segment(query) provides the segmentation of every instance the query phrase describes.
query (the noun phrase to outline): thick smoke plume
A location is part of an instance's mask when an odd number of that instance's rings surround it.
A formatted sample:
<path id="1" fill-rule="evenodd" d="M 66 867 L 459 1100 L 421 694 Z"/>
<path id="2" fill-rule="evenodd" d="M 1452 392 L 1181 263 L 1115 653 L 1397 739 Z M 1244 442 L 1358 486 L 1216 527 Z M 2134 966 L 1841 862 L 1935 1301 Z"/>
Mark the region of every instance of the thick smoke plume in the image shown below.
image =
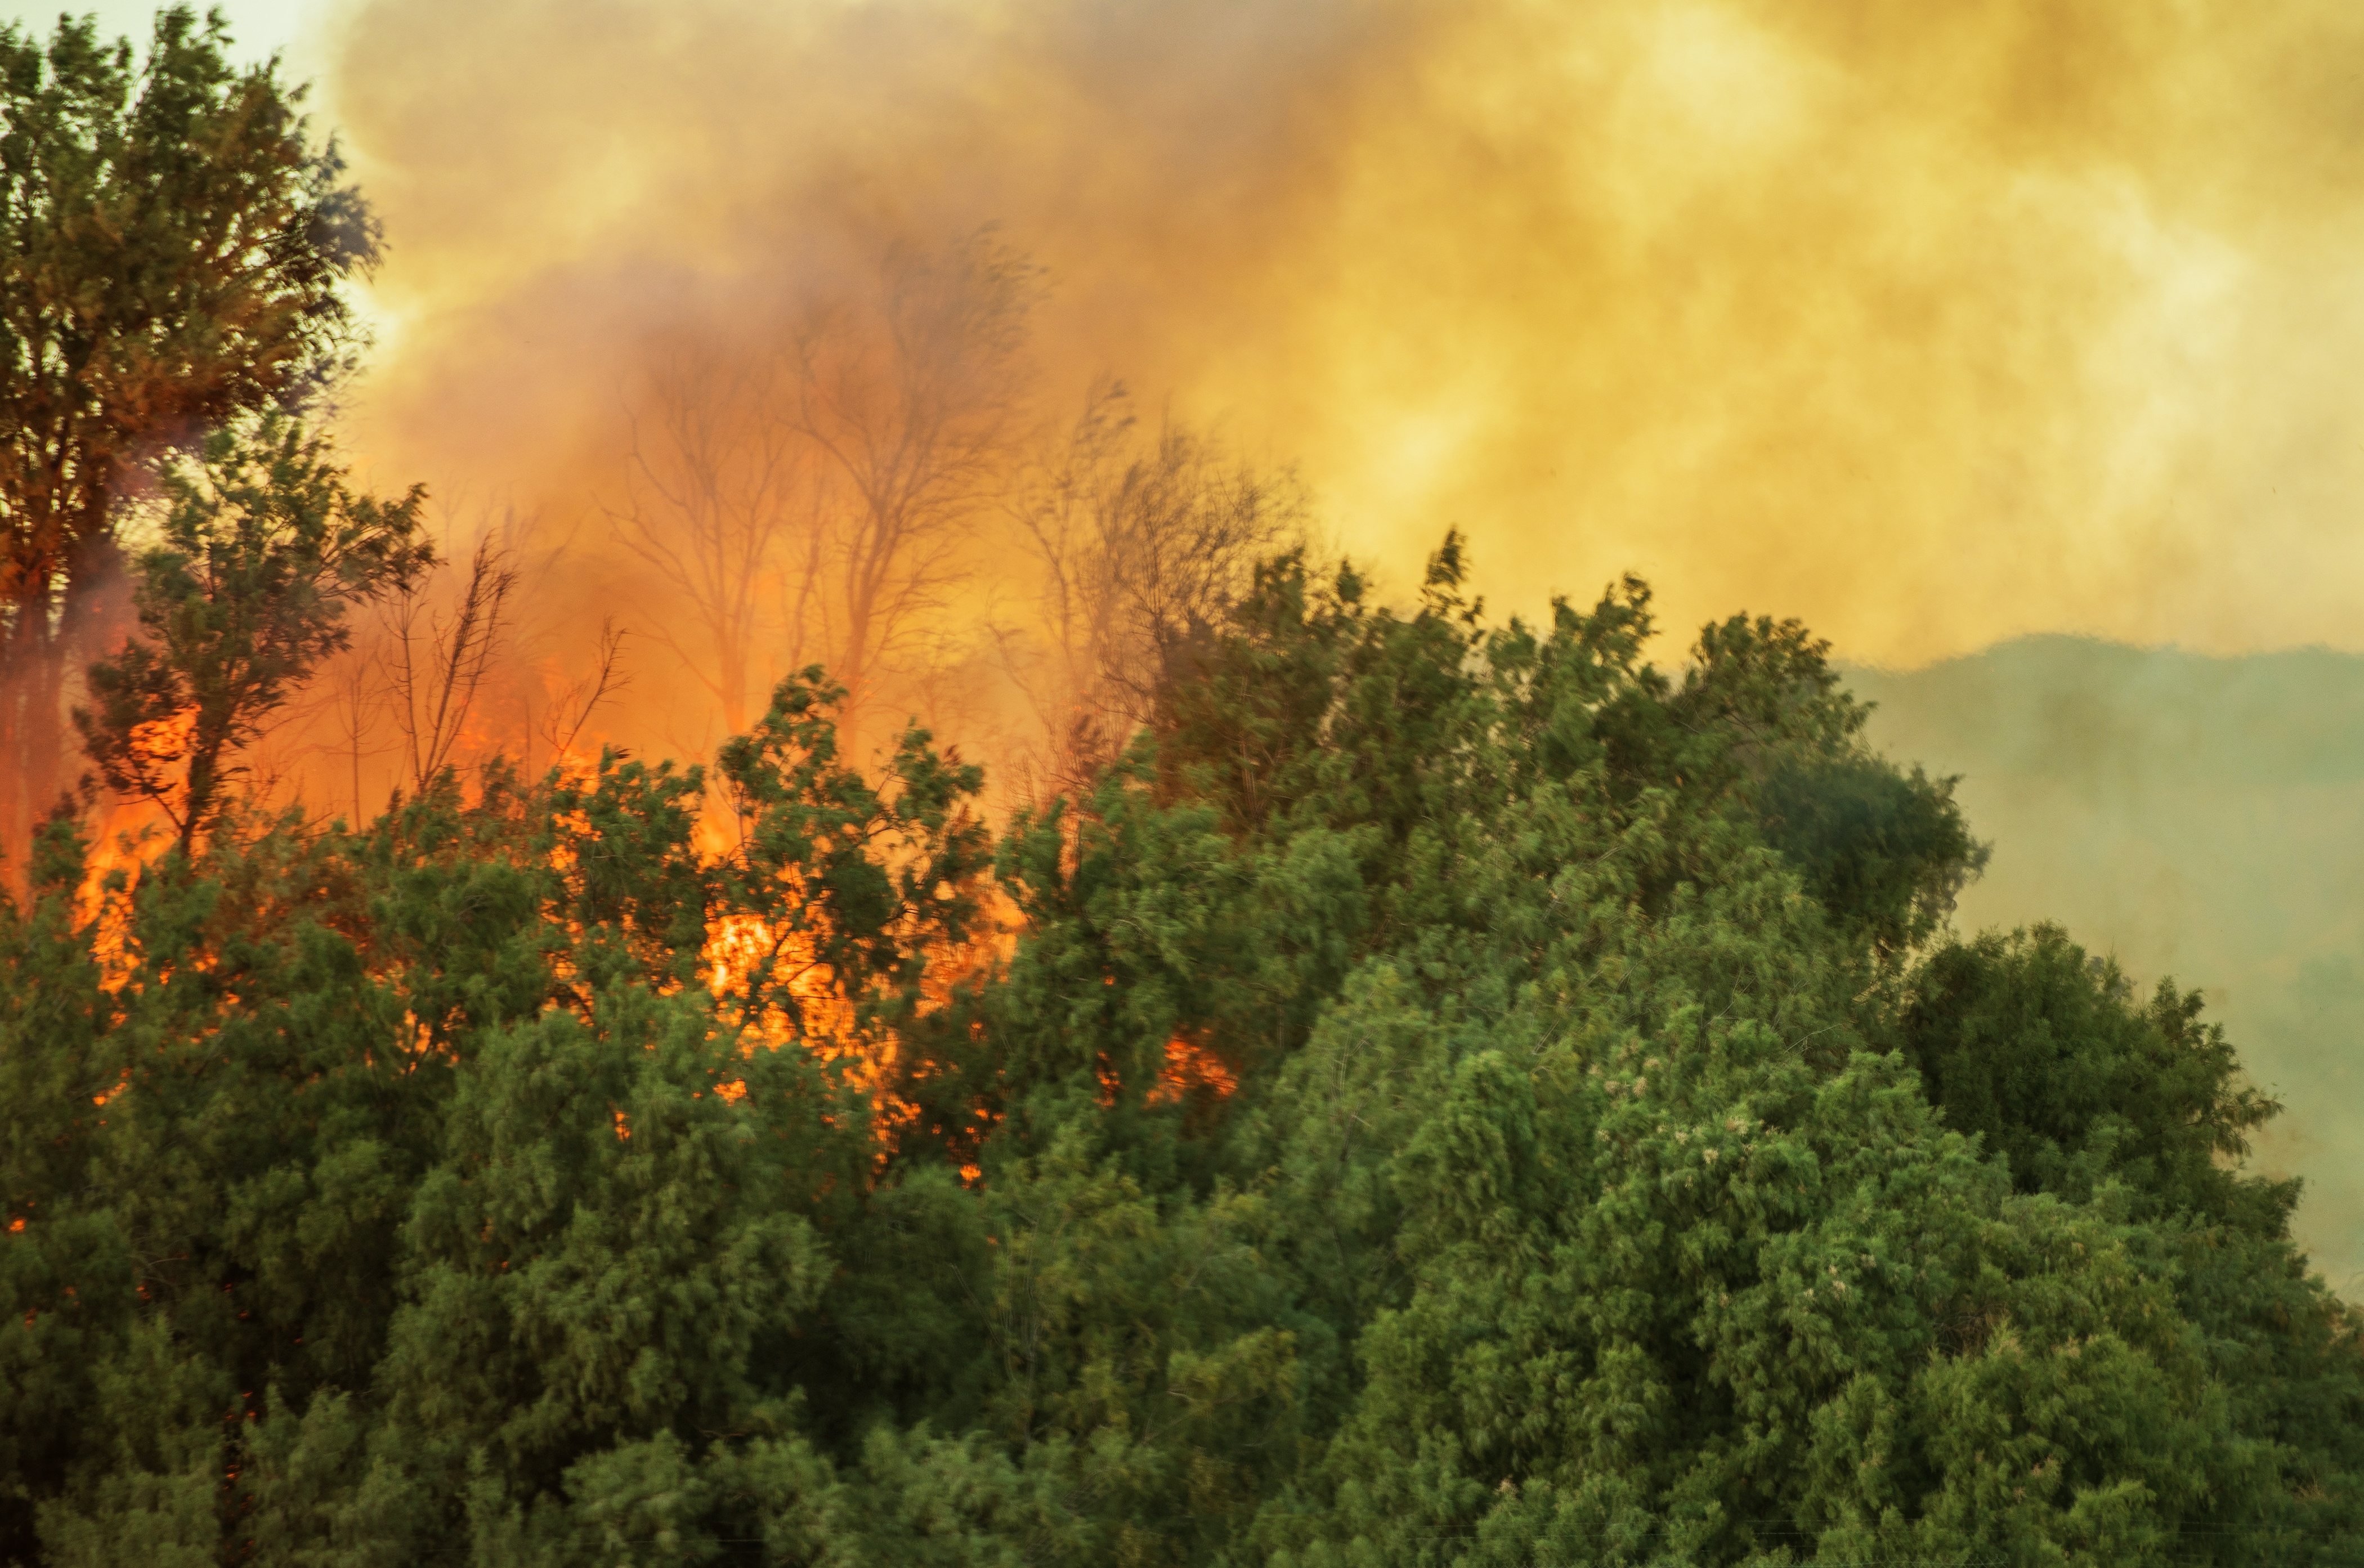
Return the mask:
<path id="1" fill-rule="evenodd" d="M 2346 502 L 2364 471 L 2346 371 L 2364 350 L 2364 300 L 2351 281 L 2364 206 L 2364 17 L 2336 5 L 1707 4 L 1166 3 L 632 4 L 545 0 L 371 0 L 341 31 L 326 96 L 396 246 L 377 295 L 390 329 L 366 407 L 366 443 L 386 472 L 512 500 L 561 523 L 592 516 L 613 480 L 630 390 L 689 338 L 737 353 L 857 286 L 892 245 L 941 245 L 985 226 L 1046 269 L 1048 293 L 1029 324 L 1031 386 L 1046 418 L 1101 373 L 1296 461 L 1347 546 L 1402 567 L 1455 522 L 1472 533 L 1478 586 L 1522 608 L 1634 567 L 1656 580 L 1676 628 L 1741 606 L 1803 616 L 1857 658 L 1915 663 L 2035 628 L 2224 650 L 2355 639 L 2350 601 L 2364 567 Z"/>

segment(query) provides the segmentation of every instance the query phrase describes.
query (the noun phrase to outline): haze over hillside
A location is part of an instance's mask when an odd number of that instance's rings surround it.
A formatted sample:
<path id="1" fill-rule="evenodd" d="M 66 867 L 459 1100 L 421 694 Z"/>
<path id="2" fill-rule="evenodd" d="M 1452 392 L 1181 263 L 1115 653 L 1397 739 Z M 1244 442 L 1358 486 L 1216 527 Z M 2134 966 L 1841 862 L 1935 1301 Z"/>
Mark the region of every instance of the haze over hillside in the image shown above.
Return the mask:
<path id="1" fill-rule="evenodd" d="M 2364 656 L 2317 650 L 2222 658 L 2053 636 L 2028 638 L 1909 673 L 1852 669 L 1855 691 L 1879 705 L 1870 732 L 1891 755 L 1962 777 L 1957 794 L 1977 833 L 1995 845 L 1988 873 L 1964 894 L 1956 921 L 1965 930 L 2057 919 L 2096 951 L 2113 952 L 2144 984 L 2164 973 L 2204 991 L 2255 1079 L 2289 1106 L 2259 1142 L 2264 1164 L 2307 1179 L 2298 1233 L 2329 1279 L 2353 1299 L 2364 1292 L 2364 1173 L 2354 1155 L 2364 1136 Z"/>

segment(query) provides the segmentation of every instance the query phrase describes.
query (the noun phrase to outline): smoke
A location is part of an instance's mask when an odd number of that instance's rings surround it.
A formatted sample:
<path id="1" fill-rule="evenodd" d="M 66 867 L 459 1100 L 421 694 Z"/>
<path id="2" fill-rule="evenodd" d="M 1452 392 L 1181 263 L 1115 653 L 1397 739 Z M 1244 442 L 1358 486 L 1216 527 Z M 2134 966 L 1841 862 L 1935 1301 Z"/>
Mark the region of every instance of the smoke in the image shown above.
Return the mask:
<path id="1" fill-rule="evenodd" d="M 1453 524 L 1471 533 L 1479 589 L 1521 610 L 1634 567 L 1655 579 L 1677 629 L 1741 606 L 1800 615 L 1861 659 L 1914 663 L 2038 628 L 2223 650 L 2355 639 L 2348 606 L 2364 552 L 2343 504 L 2364 468 L 2345 371 L 2364 349 L 2364 302 L 2350 268 L 2364 213 L 2364 15 L 2303 0 L 2233 5 L 1621 3 L 870 3 L 371 0 L 351 13 L 324 87 L 395 247 L 375 297 L 388 330 L 360 428 L 386 473 L 512 492 L 555 515 L 588 514 L 621 398 L 655 339 L 688 329 L 734 341 L 843 288 L 893 242 L 941 243 L 987 224 L 1049 270 L 1031 350 L 1045 416 L 1101 372 L 1297 462 L 1348 547 L 1404 571 Z"/>

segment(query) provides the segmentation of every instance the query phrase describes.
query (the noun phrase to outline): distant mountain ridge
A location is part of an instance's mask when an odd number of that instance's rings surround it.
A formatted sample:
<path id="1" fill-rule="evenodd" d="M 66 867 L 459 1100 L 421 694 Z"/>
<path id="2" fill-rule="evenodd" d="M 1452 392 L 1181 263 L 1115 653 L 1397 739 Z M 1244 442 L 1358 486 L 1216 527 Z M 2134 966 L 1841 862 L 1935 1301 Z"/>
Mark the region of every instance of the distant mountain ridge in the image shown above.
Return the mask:
<path id="1" fill-rule="evenodd" d="M 1850 667 L 1847 676 L 1857 693 L 1883 706 L 1879 726 L 1904 749 L 1942 741 L 1977 749 L 1990 766 L 2034 776 L 2072 778 L 2105 758 L 2172 762 L 2181 777 L 2251 781 L 2274 786 L 2364 780 L 2364 655 L 2316 649 L 2230 657 L 2126 646 L 2081 637 L 2046 635 L 2013 639 L 1979 653 L 1907 672 Z"/>
<path id="2" fill-rule="evenodd" d="M 2364 656 L 2317 648 L 2227 658 L 2048 634 L 2024 638 L 1915 671 L 1847 668 L 1849 686 L 1877 706 L 1868 734 L 1891 757 L 1954 775 L 1974 831 L 1996 846 L 1987 876 L 1965 893 L 1956 923 L 1965 930 L 2057 919 L 2092 951 L 2112 952 L 2144 983 L 2164 974 L 2204 989 L 2258 1083 L 2281 1095 L 2289 1108 L 2258 1148 L 2261 1165 L 2306 1178 L 2298 1232 L 2333 1284 L 2364 1300 Z"/>

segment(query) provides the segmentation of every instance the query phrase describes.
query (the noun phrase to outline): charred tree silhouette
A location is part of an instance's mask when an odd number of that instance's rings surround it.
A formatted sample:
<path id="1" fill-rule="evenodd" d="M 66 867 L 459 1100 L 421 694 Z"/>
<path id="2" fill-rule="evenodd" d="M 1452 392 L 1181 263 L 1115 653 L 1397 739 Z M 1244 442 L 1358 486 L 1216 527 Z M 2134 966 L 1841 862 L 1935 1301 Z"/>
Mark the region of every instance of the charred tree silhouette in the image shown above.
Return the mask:
<path id="1" fill-rule="evenodd" d="M 698 635 L 686 641 L 661 620 L 654 634 L 718 702 L 730 734 L 748 726 L 750 686 L 757 676 L 766 599 L 784 576 L 786 665 L 793 668 L 806 657 L 807 615 L 819 583 L 829 531 L 817 454 L 788 416 L 797 401 L 788 381 L 796 367 L 781 355 L 728 356 L 709 349 L 685 349 L 666 356 L 652 374 L 644 396 L 631 408 L 623 499 L 606 513 L 619 539 L 677 594 L 691 610 Z M 779 557 L 785 550 L 795 558 L 784 573 Z"/>
<path id="2" fill-rule="evenodd" d="M 333 728 L 336 751 L 347 764 L 354 822 L 366 820 L 362 778 L 362 758 L 383 755 L 385 748 L 367 745 L 384 708 L 384 684 L 373 655 L 352 649 L 340 659 L 325 683 L 329 696 L 328 721 Z"/>
<path id="3" fill-rule="evenodd" d="M 966 545 L 1015 451 L 1022 384 L 1021 355 L 1028 318 L 1041 289 L 1041 272 L 986 230 L 938 251 L 898 249 L 887 255 L 872 306 L 827 309 L 810 319 L 796 342 L 794 426 L 817 450 L 843 494 L 833 512 L 825 563 L 832 673 L 846 687 L 845 719 L 851 730 L 882 679 L 967 573 Z"/>
<path id="4" fill-rule="evenodd" d="M 889 672 L 898 672 L 972 566 L 967 547 L 1015 453 L 1025 325 L 1039 287 L 1039 271 L 983 231 L 941 250 L 891 249 L 866 286 L 843 291 L 753 349 L 707 342 L 663 353 L 627 407 L 629 433 L 620 497 L 602 509 L 617 539 L 687 606 L 692 629 L 654 633 L 715 700 L 731 734 L 748 728 L 752 690 L 786 669 L 822 661 L 846 689 L 847 728 Z"/>
<path id="5" fill-rule="evenodd" d="M 1017 520 L 1040 568 L 1041 624 L 1049 656 L 1030 659 L 1019 651 L 1023 639 L 1004 638 L 1006 656 L 1048 735 L 1054 784 L 1071 788 L 1083 784 L 1145 723 L 1182 651 L 1214 627 L 1249 583 L 1257 561 L 1301 539 L 1307 516 L 1301 490 L 1292 473 L 1264 473 L 1229 455 L 1209 438 L 1168 420 L 1144 439 L 1121 383 L 1096 386 L 1063 446 L 1036 468 L 1020 498 Z"/>
<path id="6" fill-rule="evenodd" d="M 409 584 L 387 606 L 382 655 L 391 713 L 404 741 L 404 759 L 411 790 L 421 793 L 453 761 L 481 689 L 493 668 L 506 631 L 507 603 L 519 577 L 505 550 L 489 537 L 479 539 L 456 601 L 447 608 L 436 608 L 424 584 Z"/>
<path id="7" fill-rule="evenodd" d="M 590 673 L 556 695 L 537 731 L 556 759 L 564 760 L 600 706 L 630 684 L 630 677 L 620 662 L 625 631 L 610 618 L 604 619 L 595 646 L 594 663 Z"/>

